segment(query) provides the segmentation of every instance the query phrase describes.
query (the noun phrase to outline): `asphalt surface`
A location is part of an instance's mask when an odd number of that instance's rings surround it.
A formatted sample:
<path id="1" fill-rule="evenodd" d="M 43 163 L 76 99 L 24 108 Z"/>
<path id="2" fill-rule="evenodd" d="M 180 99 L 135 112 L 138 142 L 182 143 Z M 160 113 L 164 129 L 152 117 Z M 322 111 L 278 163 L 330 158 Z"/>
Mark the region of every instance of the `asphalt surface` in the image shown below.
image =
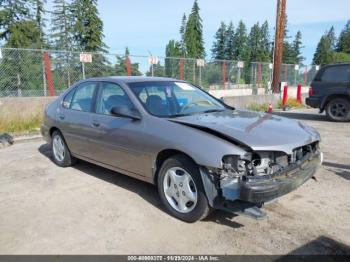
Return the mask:
<path id="1" fill-rule="evenodd" d="M 322 149 L 324 153 L 324 164 L 317 173 L 317 181 L 310 180 L 295 191 L 266 206 L 267 219 L 260 221 L 219 211 L 214 212 L 206 220 L 191 224 L 182 222 L 167 214 L 161 204 L 155 187 L 145 183 L 82 161 L 72 168 L 59 168 L 50 160 L 51 150 L 43 141 L 20 143 L 0 150 L 0 254 L 190 254 L 350 254 L 350 123 L 333 123 L 326 121 L 324 116 L 319 116 L 315 110 L 301 110 L 291 112 L 279 113 L 300 120 L 317 128 L 322 136 Z"/>

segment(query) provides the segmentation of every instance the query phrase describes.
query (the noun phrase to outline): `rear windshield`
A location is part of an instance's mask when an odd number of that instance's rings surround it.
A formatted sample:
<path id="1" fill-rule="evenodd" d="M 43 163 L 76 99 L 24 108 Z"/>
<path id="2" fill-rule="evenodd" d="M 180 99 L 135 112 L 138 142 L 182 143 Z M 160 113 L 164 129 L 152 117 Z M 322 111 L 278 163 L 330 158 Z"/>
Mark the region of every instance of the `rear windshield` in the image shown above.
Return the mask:
<path id="1" fill-rule="evenodd" d="M 350 81 L 350 65 L 345 65 L 343 66 L 334 66 L 326 68 L 325 69 L 320 77 L 322 82 L 346 82 Z"/>

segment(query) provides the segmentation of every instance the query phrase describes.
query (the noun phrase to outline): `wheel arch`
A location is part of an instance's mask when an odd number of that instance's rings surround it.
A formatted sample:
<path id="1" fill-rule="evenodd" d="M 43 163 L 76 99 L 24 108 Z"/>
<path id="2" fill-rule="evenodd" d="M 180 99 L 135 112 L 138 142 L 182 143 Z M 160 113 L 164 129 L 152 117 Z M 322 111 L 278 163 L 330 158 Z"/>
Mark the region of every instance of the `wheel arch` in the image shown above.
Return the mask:
<path id="1" fill-rule="evenodd" d="M 154 164 L 153 181 L 154 184 L 157 184 L 157 182 L 159 171 L 161 167 L 165 160 L 175 155 L 183 155 L 187 157 L 191 160 L 196 164 L 197 164 L 195 160 L 190 156 L 184 152 L 176 149 L 164 149 L 157 154 Z"/>
<path id="2" fill-rule="evenodd" d="M 60 128 L 58 128 L 54 126 L 50 128 L 49 131 L 50 138 L 52 138 L 52 136 L 55 131 L 59 131 L 60 133 L 62 132 L 58 129 Z"/>
<path id="3" fill-rule="evenodd" d="M 350 94 L 346 93 L 341 94 L 339 93 L 335 94 L 333 94 L 326 96 L 323 100 L 320 108 L 322 113 L 322 111 L 324 111 L 328 103 L 332 100 L 336 98 L 340 98 L 344 99 L 344 98 L 348 100 L 350 103 Z"/>

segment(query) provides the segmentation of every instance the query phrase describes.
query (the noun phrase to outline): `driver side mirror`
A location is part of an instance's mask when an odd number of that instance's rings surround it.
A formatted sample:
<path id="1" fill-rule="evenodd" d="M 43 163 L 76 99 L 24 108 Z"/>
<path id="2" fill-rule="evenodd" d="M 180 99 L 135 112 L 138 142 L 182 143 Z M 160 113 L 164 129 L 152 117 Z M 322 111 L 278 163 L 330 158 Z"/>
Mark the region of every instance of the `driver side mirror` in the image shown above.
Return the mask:
<path id="1" fill-rule="evenodd" d="M 120 117 L 129 118 L 133 120 L 141 120 L 141 116 L 139 112 L 135 109 L 131 109 L 127 107 L 112 107 L 111 112 L 112 115 Z"/>

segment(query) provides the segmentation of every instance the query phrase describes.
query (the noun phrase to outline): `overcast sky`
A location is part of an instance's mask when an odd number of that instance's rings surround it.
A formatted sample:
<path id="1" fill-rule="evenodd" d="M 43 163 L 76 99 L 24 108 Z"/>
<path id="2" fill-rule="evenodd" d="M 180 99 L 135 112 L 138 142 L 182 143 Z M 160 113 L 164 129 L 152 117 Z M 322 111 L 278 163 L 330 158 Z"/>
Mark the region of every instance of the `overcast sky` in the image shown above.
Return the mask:
<path id="1" fill-rule="evenodd" d="M 164 56 L 165 46 L 170 39 L 179 39 L 179 28 L 183 13 L 189 14 L 194 0 L 98 0 L 98 8 L 104 24 L 105 41 L 110 48 L 110 52 L 124 52 L 124 48 L 128 46 L 132 54 L 148 54 L 148 50 L 156 55 Z M 287 0 L 287 10 L 289 31 L 293 36 L 298 30 L 302 31 L 304 48 L 303 52 L 307 63 L 311 63 L 312 57 L 318 41 L 322 34 L 334 24 L 337 35 L 350 17 L 350 0 Z M 276 7 L 277 0 L 198 0 L 201 15 L 203 22 L 204 38 L 207 55 L 210 55 L 210 49 L 212 45 L 214 35 L 221 21 L 228 22 L 232 20 L 235 25 L 242 19 L 246 24 L 249 30 L 254 23 L 268 21 L 272 32 L 275 21 Z"/>

